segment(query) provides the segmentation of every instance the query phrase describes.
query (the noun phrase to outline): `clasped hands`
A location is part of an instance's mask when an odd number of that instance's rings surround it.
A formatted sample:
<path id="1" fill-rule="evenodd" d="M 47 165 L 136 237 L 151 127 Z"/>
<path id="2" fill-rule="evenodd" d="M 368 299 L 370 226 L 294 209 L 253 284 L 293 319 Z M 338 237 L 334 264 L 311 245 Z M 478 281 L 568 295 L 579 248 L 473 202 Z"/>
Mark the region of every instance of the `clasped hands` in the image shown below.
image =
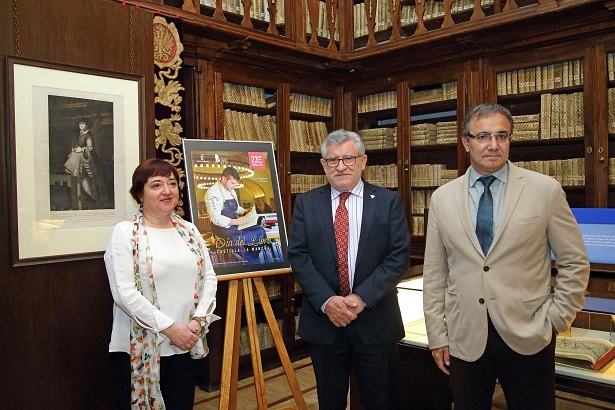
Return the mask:
<path id="1" fill-rule="evenodd" d="M 331 322 L 337 327 L 345 327 L 357 318 L 358 314 L 362 312 L 365 307 L 365 305 L 359 295 L 353 293 L 347 296 L 334 296 L 327 302 L 324 309 L 325 313 Z"/>
<path id="2" fill-rule="evenodd" d="M 186 324 L 176 323 L 161 332 L 170 339 L 171 344 L 183 350 L 187 351 L 193 348 L 198 341 L 201 330 L 200 324 L 195 319 Z"/>

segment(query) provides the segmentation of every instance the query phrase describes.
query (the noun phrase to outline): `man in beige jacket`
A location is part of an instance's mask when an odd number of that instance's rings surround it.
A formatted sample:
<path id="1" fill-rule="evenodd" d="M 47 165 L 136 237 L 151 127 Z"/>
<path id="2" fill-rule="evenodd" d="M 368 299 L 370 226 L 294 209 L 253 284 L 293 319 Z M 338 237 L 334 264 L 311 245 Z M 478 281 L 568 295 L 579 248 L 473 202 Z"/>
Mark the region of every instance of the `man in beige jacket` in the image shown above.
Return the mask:
<path id="1" fill-rule="evenodd" d="M 471 109 L 464 120 L 462 142 L 470 157 L 471 166 L 464 175 L 436 190 L 432 196 L 427 229 L 424 268 L 424 309 L 429 345 L 438 367 L 450 376 L 456 410 L 490 409 L 496 378 L 503 389 L 509 409 L 555 409 L 554 349 L 556 333 L 567 330 L 584 303 L 584 293 L 589 277 L 589 265 L 582 236 L 559 183 L 550 177 L 516 167 L 508 160 L 513 121 L 509 110 L 497 104 L 482 104 Z M 557 271 L 556 284 L 551 296 L 551 255 L 553 251 Z"/>

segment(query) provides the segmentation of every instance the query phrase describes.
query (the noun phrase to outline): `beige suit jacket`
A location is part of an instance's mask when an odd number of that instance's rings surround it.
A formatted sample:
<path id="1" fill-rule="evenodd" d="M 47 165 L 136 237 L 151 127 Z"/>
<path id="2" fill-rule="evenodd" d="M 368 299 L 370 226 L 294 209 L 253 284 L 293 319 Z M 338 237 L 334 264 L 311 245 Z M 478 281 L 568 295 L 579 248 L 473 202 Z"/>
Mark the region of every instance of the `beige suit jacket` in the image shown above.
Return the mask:
<path id="1" fill-rule="evenodd" d="M 553 178 L 517 167 L 509 162 L 509 173 L 502 215 L 491 248 L 484 256 L 475 233 L 469 209 L 469 172 L 436 190 L 432 195 L 427 228 L 424 268 L 424 311 L 430 349 L 448 346 L 451 355 L 466 361 L 475 361 L 483 354 L 487 339 L 487 311 L 497 331 L 510 348 L 521 354 L 529 355 L 537 353 L 549 343 L 552 337 L 552 328 L 561 333 L 569 327 L 584 303 L 584 294 L 589 276 L 589 264 L 579 227 L 568 205 L 560 184 Z M 557 271 L 555 293 L 551 295 L 551 249 L 555 256 Z"/>

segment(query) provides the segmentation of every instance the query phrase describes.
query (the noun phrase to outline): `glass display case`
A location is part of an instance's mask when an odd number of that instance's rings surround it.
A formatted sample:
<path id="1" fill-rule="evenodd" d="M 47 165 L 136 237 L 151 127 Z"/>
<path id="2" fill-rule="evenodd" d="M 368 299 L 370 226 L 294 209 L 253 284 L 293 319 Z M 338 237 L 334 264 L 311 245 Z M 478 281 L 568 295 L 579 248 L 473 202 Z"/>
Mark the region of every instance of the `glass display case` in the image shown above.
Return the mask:
<path id="1" fill-rule="evenodd" d="M 400 366 L 406 351 L 413 349 L 419 352 L 429 349 L 423 311 L 423 278 L 421 276 L 402 281 L 398 286 L 398 296 L 405 329 L 405 337 L 399 342 L 400 358 Z M 556 389 L 572 390 L 584 395 L 588 394 L 607 401 L 612 401 L 615 396 L 615 359 L 611 361 L 599 370 L 594 370 L 556 363 Z M 596 297 L 586 294 L 586 301 L 583 309 L 577 316 L 570 331 L 563 335 L 576 338 L 592 338 L 615 342 L 615 299 L 611 299 Z M 431 371 L 437 369 L 430 354 L 431 363 L 423 364 L 428 367 L 420 371 Z M 441 394 L 450 395 L 447 385 L 440 384 Z M 424 376 L 427 389 L 437 388 Z M 400 386 L 401 391 L 408 386 Z M 408 383 L 400 380 L 403 384 Z"/>

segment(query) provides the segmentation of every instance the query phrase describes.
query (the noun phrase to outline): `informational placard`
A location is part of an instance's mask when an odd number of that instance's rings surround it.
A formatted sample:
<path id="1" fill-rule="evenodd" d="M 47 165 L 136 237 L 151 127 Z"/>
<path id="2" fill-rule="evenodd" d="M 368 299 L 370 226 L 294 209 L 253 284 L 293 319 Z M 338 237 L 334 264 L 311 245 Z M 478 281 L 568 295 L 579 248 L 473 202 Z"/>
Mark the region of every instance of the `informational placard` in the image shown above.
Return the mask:
<path id="1" fill-rule="evenodd" d="M 589 261 L 593 263 L 610 264 L 615 264 L 615 209 L 611 208 L 573 208 L 572 211 L 579 225 L 587 250 Z"/>
<path id="2" fill-rule="evenodd" d="M 200 231 L 206 241 L 216 274 L 234 274 L 285 268 L 290 267 L 287 255 L 287 239 L 273 148 L 271 142 L 205 140 L 183 139 L 183 145 L 191 218 Z"/>

